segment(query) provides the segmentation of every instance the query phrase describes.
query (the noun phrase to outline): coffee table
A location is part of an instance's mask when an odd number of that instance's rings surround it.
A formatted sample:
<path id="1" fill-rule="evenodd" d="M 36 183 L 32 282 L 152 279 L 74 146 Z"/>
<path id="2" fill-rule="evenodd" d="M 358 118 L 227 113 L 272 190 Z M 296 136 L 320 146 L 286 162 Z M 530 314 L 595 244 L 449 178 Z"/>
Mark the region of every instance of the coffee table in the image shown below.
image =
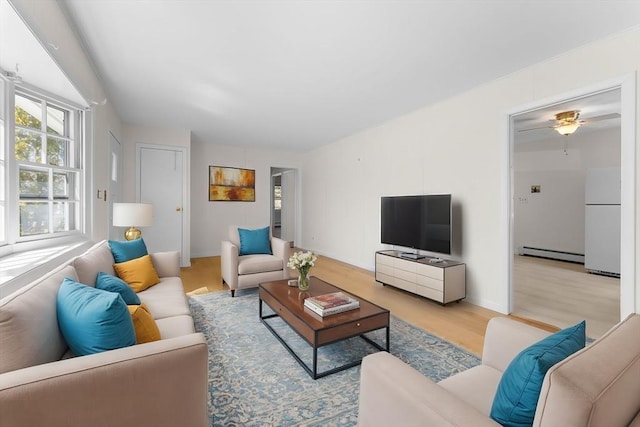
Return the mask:
<path id="1" fill-rule="evenodd" d="M 359 336 L 378 350 L 389 351 L 389 327 L 390 311 L 385 309 L 356 296 L 348 294 L 360 302 L 360 308 L 323 317 L 316 314 L 304 307 L 304 298 L 311 296 L 315 296 L 339 291 L 346 292 L 335 286 L 315 277 L 310 277 L 310 291 L 302 292 L 296 287 L 290 287 L 287 280 L 283 280 L 263 283 L 259 284 L 259 312 L 260 320 L 283 345 L 314 380 L 361 364 L 362 358 L 322 372 L 318 372 L 317 357 L 318 348 L 353 337 Z M 278 316 L 294 331 L 313 348 L 313 358 L 312 367 L 306 364 L 266 320 Z M 386 341 L 383 347 L 363 334 L 373 331 L 386 328 Z M 263 315 L 263 303 L 270 307 L 274 314 Z"/>

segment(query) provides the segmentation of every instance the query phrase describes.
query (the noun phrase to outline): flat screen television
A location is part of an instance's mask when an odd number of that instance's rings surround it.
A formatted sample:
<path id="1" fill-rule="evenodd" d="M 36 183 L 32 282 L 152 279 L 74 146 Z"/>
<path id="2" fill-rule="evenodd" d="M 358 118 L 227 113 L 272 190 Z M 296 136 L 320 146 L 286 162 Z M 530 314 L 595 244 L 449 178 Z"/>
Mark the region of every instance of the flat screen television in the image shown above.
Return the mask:
<path id="1" fill-rule="evenodd" d="M 442 254 L 451 254 L 451 211 L 451 194 L 439 195 L 394 196 L 381 198 L 381 243 L 386 244 Z"/>

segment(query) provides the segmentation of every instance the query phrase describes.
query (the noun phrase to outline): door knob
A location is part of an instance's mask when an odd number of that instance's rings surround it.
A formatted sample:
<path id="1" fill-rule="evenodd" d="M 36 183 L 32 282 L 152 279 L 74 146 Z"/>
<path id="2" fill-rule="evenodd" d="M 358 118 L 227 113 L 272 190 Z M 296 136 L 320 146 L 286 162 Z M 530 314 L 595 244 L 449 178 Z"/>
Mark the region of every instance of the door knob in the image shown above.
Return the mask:
<path id="1" fill-rule="evenodd" d="M 182 211 L 182 208 L 180 207 L 176 207 L 176 211 L 178 212 Z"/>

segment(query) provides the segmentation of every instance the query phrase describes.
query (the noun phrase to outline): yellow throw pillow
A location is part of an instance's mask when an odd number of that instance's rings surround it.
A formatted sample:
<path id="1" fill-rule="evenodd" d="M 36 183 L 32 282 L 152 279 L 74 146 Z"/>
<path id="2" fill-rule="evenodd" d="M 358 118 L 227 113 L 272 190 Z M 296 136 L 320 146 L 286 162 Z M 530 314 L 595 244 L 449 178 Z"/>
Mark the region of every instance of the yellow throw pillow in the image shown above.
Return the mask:
<path id="1" fill-rule="evenodd" d="M 140 292 L 160 282 L 160 279 L 152 263 L 150 255 L 147 255 L 125 262 L 114 264 L 114 268 L 118 276 L 123 280 L 136 292 Z"/>
<path id="2" fill-rule="evenodd" d="M 160 340 L 161 336 L 157 325 L 144 303 L 140 305 L 127 305 L 134 325 L 136 340 L 136 344 L 140 344 Z"/>

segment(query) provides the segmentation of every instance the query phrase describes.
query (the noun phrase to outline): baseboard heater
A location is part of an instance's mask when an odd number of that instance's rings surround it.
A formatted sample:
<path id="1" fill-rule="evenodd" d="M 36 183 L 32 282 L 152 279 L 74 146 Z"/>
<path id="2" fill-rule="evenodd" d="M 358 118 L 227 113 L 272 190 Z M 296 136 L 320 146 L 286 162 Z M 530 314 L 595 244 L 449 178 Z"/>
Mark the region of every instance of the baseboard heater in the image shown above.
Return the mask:
<path id="1" fill-rule="evenodd" d="M 584 254 L 573 253 L 569 252 L 546 249 L 524 246 L 520 248 L 519 254 L 524 255 L 558 260 L 584 264 Z"/>

